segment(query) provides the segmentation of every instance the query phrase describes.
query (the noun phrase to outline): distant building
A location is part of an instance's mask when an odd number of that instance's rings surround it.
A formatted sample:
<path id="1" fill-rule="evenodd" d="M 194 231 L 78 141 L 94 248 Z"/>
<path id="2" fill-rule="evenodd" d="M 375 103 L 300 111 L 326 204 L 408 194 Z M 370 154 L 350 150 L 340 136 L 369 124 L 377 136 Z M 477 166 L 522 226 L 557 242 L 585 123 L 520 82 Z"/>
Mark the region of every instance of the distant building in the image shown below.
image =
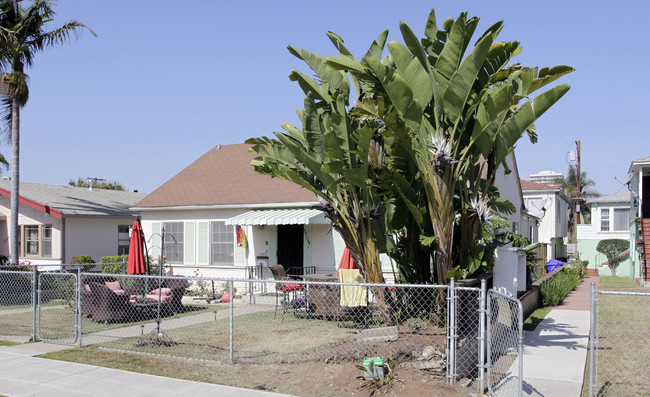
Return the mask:
<path id="1" fill-rule="evenodd" d="M 563 178 L 563 174 L 553 171 L 542 171 L 537 174 L 529 174 L 529 180 L 533 182 L 559 187 L 554 181 L 557 178 Z"/>

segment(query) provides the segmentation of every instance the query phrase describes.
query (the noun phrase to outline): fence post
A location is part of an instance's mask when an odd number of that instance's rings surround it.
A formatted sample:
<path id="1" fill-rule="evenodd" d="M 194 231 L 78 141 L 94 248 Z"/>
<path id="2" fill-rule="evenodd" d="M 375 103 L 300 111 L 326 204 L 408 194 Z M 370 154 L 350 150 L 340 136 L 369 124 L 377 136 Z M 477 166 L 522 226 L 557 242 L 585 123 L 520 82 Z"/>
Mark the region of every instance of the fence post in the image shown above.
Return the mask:
<path id="1" fill-rule="evenodd" d="M 486 342 L 485 335 L 485 323 L 486 309 L 485 305 L 486 301 L 486 280 L 482 278 L 479 296 L 479 337 L 478 335 L 479 343 L 479 362 L 478 366 L 479 374 L 479 393 L 483 394 L 485 387 L 485 346 Z"/>
<path id="2" fill-rule="evenodd" d="M 589 352 L 590 356 L 589 365 L 589 397 L 594 396 L 594 388 L 595 384 L 594 379 L 594 354 L 595 334 L 595 301 L 596 297 L 595 282 L 591 282 L 590 307 L 590 322 L 589 345 Z"/>
<path id="3" fill-rule="evenodd" d="M 234 342 L 233 344 L 234 336 L 234 303 L 233 305 L 234 299 L 234 281 L 230 279 L 229 283 L 230 301 L 230 327 L 229 346 L 230 362 L 232 365 L 234 358 Z"/>
<path id="4" fill-rule="evenodd" d="M 449 287 L 447 300 L 448 300 L 448 349 L 448 355 L 447 359 L 448 363 L 448 383 L 455 386 L 456 368 L 456 324 L 455 289 L 455 282 L 454 278 L 451 278 Z"/>
<path id="5" fill-rule="evenodd" d="M 518 314 L 518 337 L 519 341 L 518 346 L 519 375 L 518 382 L 518 393 L 519 397 L 523 397 L 523 379 L 524 375 L 523 366 L 523 344 L 524 340 L 523 323 L 524 322 L 523 315 L 523 309 L 521 301 L 515 300 L 517 304 Z"/>
<path id="6" fill-rule="evenodd" d="M 81 301 L 82 297 L 81 288 L 81 272 L 79 267 L 77 270 L 76 291 L 75 308 L 76 312 L 77 330 L 78 344 L 81 349 L 82 345 L 82 317 L 81 306 L 82 302 Z"/>
<path id="7" fill-rule="evenodd" d="M 31 326 L 32 330 L 31 337 L 31 341 L 36 342 L 37 322 L 37 313 L 36 315 L 38 301 L 37 303 L 38 295 L 37 291 L 38 285 L 38 273 L 35 264 L 32 268 L 32 322 Z"/>

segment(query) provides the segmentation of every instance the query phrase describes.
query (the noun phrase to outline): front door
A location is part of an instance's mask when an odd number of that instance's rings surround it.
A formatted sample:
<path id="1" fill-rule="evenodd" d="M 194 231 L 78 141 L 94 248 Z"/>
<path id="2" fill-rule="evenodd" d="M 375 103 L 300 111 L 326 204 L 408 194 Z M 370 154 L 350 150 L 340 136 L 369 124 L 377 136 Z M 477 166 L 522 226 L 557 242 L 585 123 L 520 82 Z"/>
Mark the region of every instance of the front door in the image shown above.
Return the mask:
<path id="1" fill-rule="evenodd" d="M 288 274 L 302 274 L 303 262 L 303 241 L 304 229 L 303 225 L 278 225 L 278 240 L 277 263 L 282 265 L 287 273 Z"/>

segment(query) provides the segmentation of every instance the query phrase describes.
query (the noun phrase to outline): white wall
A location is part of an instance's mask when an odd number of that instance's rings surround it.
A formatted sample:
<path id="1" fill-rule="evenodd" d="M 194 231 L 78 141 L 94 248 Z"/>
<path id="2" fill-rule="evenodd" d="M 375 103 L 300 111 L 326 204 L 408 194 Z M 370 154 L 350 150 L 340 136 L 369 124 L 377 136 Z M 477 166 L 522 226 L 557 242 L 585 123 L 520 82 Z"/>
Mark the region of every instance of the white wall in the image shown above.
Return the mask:
<path id="1" fill-rule="evenodd" d="M 70 263 L 72 257 L 76 255 L 89 255 L 98 262 L 105 256 L 113 256 L 118 254 L 118 225 L 125 225 L 132 226 L 136 219 L 132 217 L 76 217 L 74 218 L 64 218 L 65 232 L 64 250 L 65 254 L 64 263 Z"/>

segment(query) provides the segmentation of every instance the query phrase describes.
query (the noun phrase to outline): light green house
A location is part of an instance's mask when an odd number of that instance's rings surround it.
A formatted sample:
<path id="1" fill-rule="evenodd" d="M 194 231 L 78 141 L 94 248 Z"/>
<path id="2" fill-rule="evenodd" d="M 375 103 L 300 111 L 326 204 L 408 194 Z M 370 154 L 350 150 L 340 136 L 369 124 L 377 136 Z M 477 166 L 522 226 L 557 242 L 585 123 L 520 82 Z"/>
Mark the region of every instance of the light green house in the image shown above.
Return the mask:
<path id="1" fill-rule="evenodd" d="M 631 228 L 633 227 L 635 214 L 633 206 L 632 193 L 626 189 L 617 193 L 592 199 L 585 204 L 591 206 L 591 224 L 579 224 L 577 228 L 577 249 L 580 259 L 589 261 L 588 269 L 591 274 L 610 275 L 611 271 L 607 265 L 607 258 L 596 250 L 598 243 L 605 239 L 621 239 L 630 241 L 630 251 L 625 255 L 625 259 L 620 263 L 616 270 L 618 276 L 638 278 L 638 269 L 635 269 L 634 263 L 629 254 L 634 252 L 635 241 L 631 237 Z"/>

